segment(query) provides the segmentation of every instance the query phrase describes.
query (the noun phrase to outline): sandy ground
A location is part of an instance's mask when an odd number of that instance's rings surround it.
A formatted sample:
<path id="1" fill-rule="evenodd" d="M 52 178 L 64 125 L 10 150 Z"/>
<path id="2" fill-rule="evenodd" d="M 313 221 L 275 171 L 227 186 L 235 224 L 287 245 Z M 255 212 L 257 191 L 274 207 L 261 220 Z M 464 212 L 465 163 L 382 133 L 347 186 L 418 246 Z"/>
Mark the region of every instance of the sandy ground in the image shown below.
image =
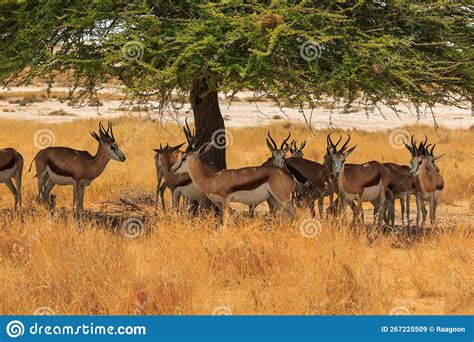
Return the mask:
<path id="1" fill-rule="evenodd" d="M 30 86 L 0 90 L 0 95 L 6 95 L 5 99 L 0 99 L 0 117 L 9 119 L 22 120 L 31 120 L 49 123 L 55 123 L 100 117 L 109 118 L 124 116 L 145 116 L 146 112 L 128 111 L 121 108 L 122 100 L 101 100 L 103 105 L 97 107 L 93 106 L 77 107 L 62 103 L 56 99 L 24 104 L 16 104 L 8 102 L 9 93 L 45 92 L 45 88 Z M 430 111 L 423 108 L 421 117 L 417 118 L 415 114 L 406 106 L 400 103 L 397 107 L 401 112 L 397 115 L 389 108 L 385 106 L 380 106 L 381 112 L 377 110 L 367 115 L 363 109 L 356 106 L 352 107 L 349 113 L 345 113 L 342 105 L 331 112 L 328 108 L 320 107 L 315 110 L 311 121 L 312 126 L 317 129 L 332 128 L 353 128 L 370 131 L 388 129 L 414 124 L 433 125 L 434 121 Z M 287 108 L 281 109 L 273 103 L 268 101 L 255 103 L 247 101 L 252 98 L 252 94 L 248 92 L 240 92 L 236 96 L 238 100 L 229 105 L 229 101 L 221 96 L 221 110 L 228 127 L 243 127 L 265 125 L 280 122 L 286 122 L 305 123 L 305 118 L 298 110 Z M 432 110 L 439 126 L 444 126 L 451 129 L 462 128 L 468 128 L 474 125 L 474 117 L 469 109 L 462 109 L 451 106 L 438 105 Z M 189 103 L 179 112 L 178 120 L 182 122 L 186 116 L 191 116 Z M 62 115 L 52 115 L 51 113 L 62 110 Z M 66 91 L 66 88 L 55 88 L 54 91 Z M 308 120 L 310 115 L 309 110 L 305 114 Z M 165 120 L 176 120 L 176 117 L 170 117 Z M 464 103 L 465 108 L 469 108 L 470 104 Z"/>

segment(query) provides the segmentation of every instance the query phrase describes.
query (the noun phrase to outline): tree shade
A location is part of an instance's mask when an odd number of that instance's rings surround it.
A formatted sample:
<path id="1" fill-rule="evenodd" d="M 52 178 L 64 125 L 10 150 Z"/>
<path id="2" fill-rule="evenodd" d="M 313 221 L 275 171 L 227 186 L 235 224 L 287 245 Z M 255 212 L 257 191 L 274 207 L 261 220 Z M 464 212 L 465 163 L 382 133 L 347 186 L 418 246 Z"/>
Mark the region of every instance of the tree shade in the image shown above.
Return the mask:
<path id="1" fill-rule="evenodd" d="M 392 102 L 401 99 L 411 102 L 416 111 L 423 102 L 430 106 L 436 103 L 460 105 L 462 100 L 473 98 L 473 5 L 455 1 L 248 1 L 232 0 L 210 1 L 168 1 L 64 1 L 8 1 L 0 3 L 0 80 L 3 85 L 27 83 L 34 77 L 46 77 L 51 87 L 58 75 L 66 75 L 70 86 L 70 96 L 92 100 L 106 83 L 119 81 L 127 94 L 155 112 L 162 113 L 179 109 L 188 95 L 194 114 L 198 138 L 201 143 L 209 141 L 215 132 L 224 128 L 217 93 L 224 92 L 231 96 L 241 90 L 253 91 L 256 99 L 264 95 L 281 105 L 312 110 L 320 99 L 358 101 L 370 109 L 382 102 L 396 110 Z M 205 158 L 225 168 L 225 149 L 212 149 Z"/>

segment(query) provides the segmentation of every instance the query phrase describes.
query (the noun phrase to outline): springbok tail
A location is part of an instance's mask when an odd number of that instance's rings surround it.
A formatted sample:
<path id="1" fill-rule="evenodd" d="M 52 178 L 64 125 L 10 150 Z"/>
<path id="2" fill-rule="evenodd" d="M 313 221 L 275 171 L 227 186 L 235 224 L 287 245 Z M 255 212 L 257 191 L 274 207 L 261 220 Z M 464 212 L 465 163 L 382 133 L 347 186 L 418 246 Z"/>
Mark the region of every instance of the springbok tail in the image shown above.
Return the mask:
<path id="1" fill-rule="evenodd" d="M 36 155 L 31 162 L 29 168 L 28 173 L 32 172 L 31 171 L 32 165 L 35 160 L 37 156 L 38 155 Z M 34 176 L 37 177 L 37 175 Z"/>

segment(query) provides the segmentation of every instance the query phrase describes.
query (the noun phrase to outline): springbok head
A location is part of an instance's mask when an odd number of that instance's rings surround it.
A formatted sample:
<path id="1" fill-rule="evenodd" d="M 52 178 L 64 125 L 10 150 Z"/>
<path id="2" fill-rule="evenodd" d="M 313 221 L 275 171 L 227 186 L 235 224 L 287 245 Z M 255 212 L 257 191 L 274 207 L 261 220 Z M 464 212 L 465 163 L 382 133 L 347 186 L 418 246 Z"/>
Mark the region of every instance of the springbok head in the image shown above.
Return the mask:
<path id="1" fill-rule="evenodd" d="M 421 165 L 423 165 L 423 163 L 427 163 L 431 165 L 438 171 L 440 170 L 435 163 L 435 161 L 443 156 L 443 154 L 437 157 L 433 154 L 436 143 L 427 145 L 427 139 L 426 134 L 424 142 L 420 142 L 417 148 L 413 134 L 410 141 L 411 145 L 405 144 L 405 146 L 410 152 L 412 157 L 410 163 L 411 164 L 410 175 L 413 176 L 417 175 Z"/>
<path id="2" fill-rule="evenodd" d="M 266 141 L 267 146 L 271 152 L 273 161 L 273 165 L 282 168 L 284 164 L 284 160 L 286 155 L 290 149 L 290 147 L 287 143 L 287 142 L 291 135 L 291 133 L 288 133 L 288 136 L 281 144 L 279 149 L 271 136 L 269 131 L 268 134 L 267 132 L 268 137 Z"/>
<path id="3" fill-rule="evenodd" d="M 351 138 L 349 134 L 347 140 L 343 145 L 338 151 L 337 146 L 341 139 L 339 139 L 338 143 L 334 144 L 331 139 L 330 133 L 327 138 L 328 143 L 327 154 L 329 155 L 332 166 L 332 172 L 335 177 L 339 176 L 339 174 L 343 171 L 345 159 L 355 150 L 356 146 L 354 146 L 346 151 L 347 146 Z"/>
<path id="4" fill-rule="evenodd" d="M 331 134 L 328 134 L 327 139 L 327 146 L 326 153 L 324 157 L 324 162 L 323 160 L 324 165 L 328 168 L 332 168 L 332 160 L 331 156 L 332 152 L 336 152 L 337 151 L 337 147 L 342 139 L 342 135 L 340 133 L 339 138 L 336 144 L 334 144 L 330 138 Z"/>
<path id="5" fill-rule="evenodd" d="M 108 127 L 106 131 L 100 121 L 99 124 L 99 135 L 95 132 L 90 132 L 93 138 L 99 142 L 102 148 L 104 148 L 107 152 L 109 159 L 115 160 L 123 162 L 126 160 L 124 153 L 120 150 L 115 140 L 113 132 L 112 123 L 108 120 Z"/>
<path id="6" fill-rule="evenodd" d="M 166 165 L 167 161 L 170 164 L 174 164 L 179 158 L 180 157 L 176 155 L 179 150 L 184 144 L 184 143 L 174 146 L 171 146 L 167 144 L 164 148 L 160 142 L 160 148 L 158 149 L 152 149 L 156 152 L 155 159 L 158 161 L 159 165 Z"/>
<path id="7" fill-rule="evenodd" d="M 189 173 L 189 165 L 199 160 L 200 156 L 208 152 L 213 146 L 213 142 L 208 142 L 199 147 L 200 148 L 190 150 L 189 147 L 179 160 L 171 167 L 171 173 Z"/>
<path id="8" fill-rule="evenodd" d="M 304 154 L 303 150 L 306 144 L 306 140 L 305 140 L 301 143 L 300 147 L 298 147 L 296 142 L 294 139 L 289 146 L 292 157 L 296 157 L 303 158 Z"/>

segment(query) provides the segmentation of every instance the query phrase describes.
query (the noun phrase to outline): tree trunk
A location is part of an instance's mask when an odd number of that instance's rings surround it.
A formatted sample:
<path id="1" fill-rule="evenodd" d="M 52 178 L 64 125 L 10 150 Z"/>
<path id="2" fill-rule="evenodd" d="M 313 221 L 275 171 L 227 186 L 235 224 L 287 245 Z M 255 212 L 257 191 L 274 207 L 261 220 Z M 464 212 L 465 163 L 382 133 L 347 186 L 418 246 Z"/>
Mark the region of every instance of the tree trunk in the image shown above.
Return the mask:
<path id="1" fill-rule="evenodd" d="M 207 142 L 209 142 L 213 139 L 219 141 L 218 148 L 213 147 L 211 150 L 201 157 L 202 160 L 214 163 L 218 167 L 223 169 L 226 168 L 226 155 L 225 132 L 224 120 L 221 114 L 218 99 L 218 92 L 209 90 L 209 85 L 205 79 L 201 79 L 194 82 L 190 95 L 190 101 L 193 111 L 195 123 L 198 146 L 200 146 Z M 216 139 L 216 133 L 218 136 Z"/>

